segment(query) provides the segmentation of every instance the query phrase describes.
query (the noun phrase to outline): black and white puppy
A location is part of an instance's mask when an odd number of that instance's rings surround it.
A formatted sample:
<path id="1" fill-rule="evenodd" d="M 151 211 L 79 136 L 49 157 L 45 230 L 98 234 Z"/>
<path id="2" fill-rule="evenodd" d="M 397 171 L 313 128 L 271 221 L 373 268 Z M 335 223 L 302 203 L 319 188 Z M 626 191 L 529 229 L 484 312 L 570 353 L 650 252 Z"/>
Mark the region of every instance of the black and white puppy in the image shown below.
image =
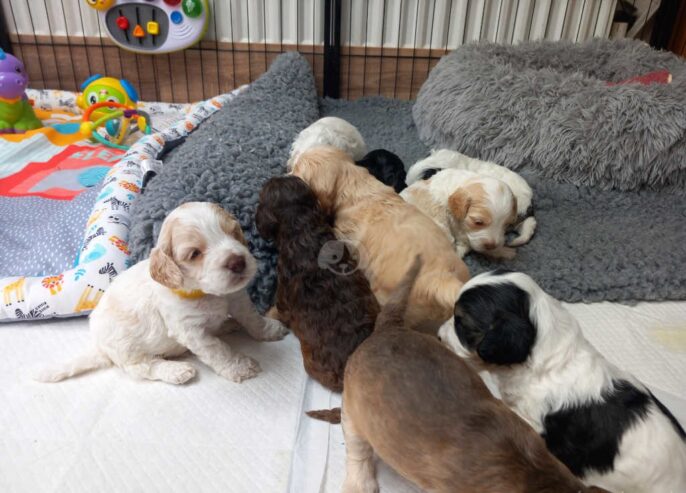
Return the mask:
<path id="1" fill-rule="evenodd" d="M 405 166 L 401 159 L 395 154 L 385 149 L 377 149 L 368 153 L 361 159 L 356 161 L 356 165 L 366 168 L 373 176 L 386 185 L 392 187 L 398 194 L 407 187 Z"/>
<path id="2" fill-rule="evenodd" d="M 578 322 L 558 301 L 547 294 L 528 275 L 498 270 L 477 276 L 464 285 L 456 303 L 454 319 L 441 326 L 438 337 L 460 356 L 470 359 L 478 369 L 485 369 L 494 377 L 504 402 L 529 423 L 545 440 L 550 451 L 588 484 L 594 484 L 612 491 L 628 493 L 665 493 L 686 492 L 686 437 L 683 429 L 671 413 L 633 376 L 609 363 L 582 335 Z"/>

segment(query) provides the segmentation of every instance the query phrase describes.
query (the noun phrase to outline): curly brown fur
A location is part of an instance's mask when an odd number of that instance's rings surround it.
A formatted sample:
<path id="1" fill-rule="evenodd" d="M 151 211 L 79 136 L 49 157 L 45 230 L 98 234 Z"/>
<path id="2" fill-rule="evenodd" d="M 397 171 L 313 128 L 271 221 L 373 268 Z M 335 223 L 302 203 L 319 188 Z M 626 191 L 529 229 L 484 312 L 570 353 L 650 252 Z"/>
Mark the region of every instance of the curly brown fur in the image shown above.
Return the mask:
<path id="1" fill-rule="evenodd" d="M 436 338 L 407 329 L 403 318 L 412 286 L 420 269 L 420 262 L 416 260 L 378 315 L 375 331 L 350 357 L 345 373 L 346 383 L 343 395 L 342 423 L 346 443 L 347 471 L 343 492 L 352 493 L 379 491 L 374 469 L 374 453 L 405 477 L 426 490 L 438 493 L 588 493 L 605 491 L 586 487 L 548 451 L 542 438 L 502 402 L 493 397 L 481 379 L 464 361 L 438 342 Z"/>
<path id="2" fill-rule="evenodd" d="M 308 374 L 327 388 L 338 392 L 342 391 L 345 365 L 349 356 L 373 329 L 379 306 L 362 271 L 354 271 L 341 275 L 321 266 L 318 260 L 323 247 L 336 239 L 329 221 L 310 188 L 299 178 L 291 176 L 270 179 L 262 189 L 256 219 L 258 230 L 263 237 L 274 241 L 279 251 L 277 272 L 278 278 L 276 305 L 279 319 L 287 325 L 299 339 L 305 368 Z"/>

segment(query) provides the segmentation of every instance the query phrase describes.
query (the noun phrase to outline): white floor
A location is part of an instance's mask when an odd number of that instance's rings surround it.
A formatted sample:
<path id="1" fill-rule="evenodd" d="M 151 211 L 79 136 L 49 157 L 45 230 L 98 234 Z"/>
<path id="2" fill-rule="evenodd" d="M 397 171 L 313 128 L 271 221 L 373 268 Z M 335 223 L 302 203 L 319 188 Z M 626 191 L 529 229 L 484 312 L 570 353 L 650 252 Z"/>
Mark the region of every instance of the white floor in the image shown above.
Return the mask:
<path id="1" fill-rule="evenodd" d="M 31 371 L 45 362 L 55 362 L 78 353 L 89 342 L 85 319 L 52 322 L 0 324 L 0 492 L 223 492 L 240 493 L 277 492 L 302 493 L 339 492 L 343 477 L 345 452 L 341 428 L 306 418 L 304 410 L 338 405 L 340 399 L 307 378 L 302 369 L 298 344 L 292 335 L 277 343 L 258 343 L 240 334 L 229 335 L 228 342 L 259 360 L 264 371 L 258 378 L 239 385 L 221 379 L 196 361 L 201 374 L 191 385 L 176 387 L 160 383 L 133 381 L 114 368 L 55 384 L 41 384 L 30 380 Z M 582 324 L 586 336 L 613 362 L 633 372 L 670 408 L 681 422 L 686 424 L 686 302 L 642 304 L 632 307 L 605 303 L 589 305 L 568 305 Z M 418 491 L 382 464 L 380 468 L 382 491 L 397 493 Z"/>

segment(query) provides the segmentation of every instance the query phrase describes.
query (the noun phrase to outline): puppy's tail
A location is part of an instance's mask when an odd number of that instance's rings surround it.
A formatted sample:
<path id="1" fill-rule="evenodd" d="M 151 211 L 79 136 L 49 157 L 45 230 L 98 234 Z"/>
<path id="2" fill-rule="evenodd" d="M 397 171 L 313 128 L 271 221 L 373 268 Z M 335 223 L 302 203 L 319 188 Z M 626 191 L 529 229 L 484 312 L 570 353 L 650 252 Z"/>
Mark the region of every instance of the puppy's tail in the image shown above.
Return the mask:
<path id="1" fill-rule="evenodd" d="M 334 424 L 339 424 L 341 421 L 341 408 L 337 406 L 337 408 L 317 410 L 308 411 L 306 413 L 309 417 Z"/>
<path id="2" fill-rule="evenodd" d="M 61 367 L 45 368 L 34 375 L 34 379 L 38 381 L 47 383 L 60 381 L 92 370 L 100 369 L 109 367 L 113 365 L 112 361 L 104 354 L 95 349 L 90 352 L 79 356 L 69 362 L 65 363 Z"/>
<path id="3" fill-rule="evenodd" d="M 404 327 L 405 315 L 409 297 L 422 266 L 422 258 L 417 254 L 412 265 L 398 285 L 392 293 L 377 317 L 375 326 L 375 330 L 383 330 L 387 328 L 393 328 L 398 329 Z"/>

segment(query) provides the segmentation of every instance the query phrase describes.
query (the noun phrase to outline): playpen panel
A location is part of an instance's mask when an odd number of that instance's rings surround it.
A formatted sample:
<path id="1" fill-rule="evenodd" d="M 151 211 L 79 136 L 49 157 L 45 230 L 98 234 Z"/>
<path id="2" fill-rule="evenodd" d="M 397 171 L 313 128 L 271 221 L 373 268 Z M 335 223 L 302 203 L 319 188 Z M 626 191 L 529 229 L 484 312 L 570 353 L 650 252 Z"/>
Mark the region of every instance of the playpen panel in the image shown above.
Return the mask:
<path id="1" fill-rule="evenodd" d="M 204 41 L 184 51 L 158 55 L 134 54 L 121 49 L 110 40 L 96 12 L 81 0 L 1 0 L 10 47 L 23 60 L 29 72 L 32 87 L 77 90 L 80 83 L 93 73 L 127 78 L 138 88 L 142 99 L 181 102 L 193 101 L 231 90 L 260 76 L 280 52 L 299 50 L 312 64 L 319 93 L 353 99 L 361 96 L 380 95 L 405 99 L 414 98 L 431 69 L 444 54 L 463 44 L 483 40 L 511 43 L 540 39 L 584 40 L 596 36 L 607 37 L 616 0 L 209 0 L 211 12 Z M 325 91 L 324 76 L 325 56 L 325 23 L 330 23 L 341 37 L 327 56 L 335 53 L 340 79 Z M 327 8 L 333 15 L 326 19 Z"/>

